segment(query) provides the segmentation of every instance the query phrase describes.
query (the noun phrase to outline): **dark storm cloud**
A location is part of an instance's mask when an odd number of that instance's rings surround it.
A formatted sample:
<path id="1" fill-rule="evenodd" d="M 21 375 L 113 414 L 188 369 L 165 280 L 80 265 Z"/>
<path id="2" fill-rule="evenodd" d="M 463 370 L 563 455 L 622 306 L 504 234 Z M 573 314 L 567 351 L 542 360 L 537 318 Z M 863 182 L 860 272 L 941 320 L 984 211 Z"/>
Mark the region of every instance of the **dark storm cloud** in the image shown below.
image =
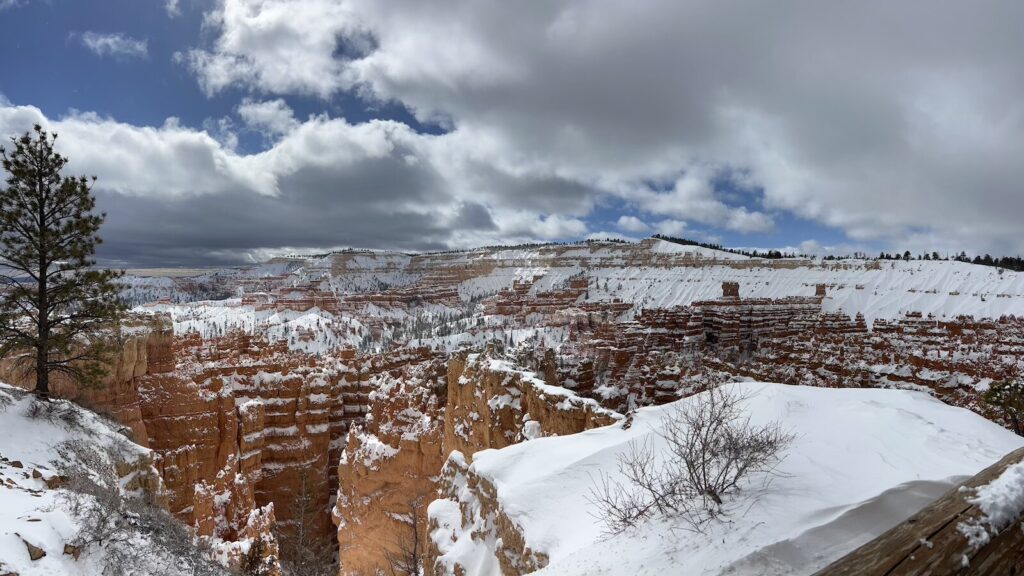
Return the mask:
<path id="1" fill-rule="evenodd" d="M 390 210 L 378 202 L 349 206 L 339 203 L 302 202 L 305 198 L 282 199 L 233 193 L 186 200 L 161 200 L 100 194 L 99 205 L 108 211 L 107 225 L 104 230 L 105 242 L 99 256 L 111 263 L 129 262 L 132 266 L 195 266 L 213 264 L 234 264 L 245 262 L 247 254 L 286 247 L 312 252 L 325 247 L 376 246 L 399 250 L 427 250 L 444 248 L 447 231 L 432 215 L 400 210 Z"/>
<path id="2" fill-rule="evenodd" d="M 476 203 L 463 203 L 459 208 L 455 221 L 459 223 L 462 228 L 468 230 L 497 230 L 498 228 L 494 222 L 488 209 L 483 205 Z"/>
<path id="3" fill-rule="evenodd" d="M 84 113 L 47 121 L 37 109 L 0 102 L 0 132 L 9 133 L 41 120 L 58 129 L 76 169 L 101 176 L 101 201 L 109 211 L 106 254 L 133 262 L 206 262 L 245 258 L 278 249 L 318 249 L 347 245 L 380 248 L 417 249 L 585 237 L 598 206 L 620 206 L 630 229 L 762 233 L 801 218 L 841 230 L 850 243 L 874 242 L 912 249 L 1024 250 L 1018 215 L 1024 211 L 1024 164 L 1019 159 L 1024 133 L 1023 5 L 1007 2 L 944 3 L 867 1 L 841 4 L 804 0 L 781 3 L 578 0 L 524 4 L 494 0 L 342 0 L 222 0 L 207 14 L 208 43 L 183 49 L 177 58 L 209 95 L 241 94 L 234 121 L 216 122 L 217 138 L 169 120 L 160 127 L 138 127 Z M 422 134 L 397 121 L 352 122 L 324 116 L 297 118 L 285 101 L 294 95 L 330 99 L 362 97 L 369 111 L 382 102 L 399 103 L 424 120 L 441 121 L 450 131 L 440 135 Z M 244 126 L 264 134 L 268 150 L 248 155 L 235 152 L 232 126 Z M 735 175 L 726 190 L 717 185 L 723 174 Z"/>

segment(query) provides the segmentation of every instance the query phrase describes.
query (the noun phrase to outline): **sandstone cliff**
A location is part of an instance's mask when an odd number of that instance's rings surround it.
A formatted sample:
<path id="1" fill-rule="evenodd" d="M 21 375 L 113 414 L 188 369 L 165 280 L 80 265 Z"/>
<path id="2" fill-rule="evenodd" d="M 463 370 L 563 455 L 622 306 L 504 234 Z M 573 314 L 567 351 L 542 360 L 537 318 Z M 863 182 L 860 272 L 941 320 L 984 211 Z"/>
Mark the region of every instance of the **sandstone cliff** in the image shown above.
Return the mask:
<path id="1" fill-rule="evenodd" d="M 491 347 L 481 354 L 462 353 L 446 362 L 437 358 L 412 364 L 370 380 L 375 390 L 368 396 L 369 410 L 364 423 L 351 428 L 338 468 L 339 488 L 334 514 L 338 535 L 342 575 L 368 575 L 387 571 L 411 555 L 429 559 L 431 553 L 427 544 L 426 506 L 440 493 L 447 496 L 464 483 L 458 463 L 476 451 L 501 447 L 540 436 L 569 434 L 615 422 L 620 416 L 599 406 L 594 400 L 582 398 L 565 389 L 550 385 L 504 358 L 497 348 Z M 516 548 L 515 526 L 507 522 L 501 525 L 508 532 L 509 562 L 531 566 L 530 551 Z M 449 452 L 451 461 L 441 471 Z"/>
<path id="2" fill-rule="evenodd" d="M 337 527 L 341 574 L 366 575 L 389 572 L 426 540 L 426 507 L 436 496 L 436 477 L 444 461 L 443 444 L 444 403 L 447 392 L 444 361 L 436 359 L 410 365 L 374 376 L 370 381 L 375 390 L 368 397 L 370 409 L 364 423 L 354 426 L 348 433 L 338 467 L 339 486 L 333 514 Z"/>

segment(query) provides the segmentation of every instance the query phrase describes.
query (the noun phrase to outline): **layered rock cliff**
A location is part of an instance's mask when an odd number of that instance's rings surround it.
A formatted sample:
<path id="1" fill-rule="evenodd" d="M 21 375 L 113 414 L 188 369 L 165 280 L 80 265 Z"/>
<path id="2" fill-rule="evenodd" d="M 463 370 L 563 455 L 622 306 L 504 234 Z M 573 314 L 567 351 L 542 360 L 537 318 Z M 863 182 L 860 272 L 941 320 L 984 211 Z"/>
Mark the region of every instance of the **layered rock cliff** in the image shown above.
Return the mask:
<path id="1" fill-rule="evenodd" d="M 445 494 L 455 489 L 458 464 L 480 450 L 499 448 L 533 438 L 572 433 L 615 422 L 621 416 L 600 406 L 593 400 L 580 397 L 566 389 L 546 384 L 537 376 L 506 359 L 498 346 L 492 346 L 480 353 L 463 353 L 447 361 L 434 359 L 405 366 L 371 381 L 376 390 L 368 396 L 370 408 L 364 423 L 351 428 L 338 469 L 339 489 L 334 514 L 338 534 L 341 574 L 369 575 L 398 568 L 412 558 L 429 559 L 430 555 L 426 509 L 439 493 Z M 514 547 L 516 540 L 510 536 L 507 544 Z M 525 559 L 529 552 L 518 550 Z"/>
<path id="2" fill-rule="evenodd" d="M 436 477 L 443 463 L 444 409 L 447 389 L 444 360 L 432 359 L 402 367 L 373 377 L 369 382 L 376 388 L 368 397 L 370 409 L 363 424 L 355 425 L 348 433 L 338 467 L 339 486 L 333 514 L 338 528 L 337 534 L 341 574 L 360 575 L 387 573 L 405 562 L 410 554 L 422 553 L 422 544 L 426 539 L 426 507 L 436 496 Z"/>

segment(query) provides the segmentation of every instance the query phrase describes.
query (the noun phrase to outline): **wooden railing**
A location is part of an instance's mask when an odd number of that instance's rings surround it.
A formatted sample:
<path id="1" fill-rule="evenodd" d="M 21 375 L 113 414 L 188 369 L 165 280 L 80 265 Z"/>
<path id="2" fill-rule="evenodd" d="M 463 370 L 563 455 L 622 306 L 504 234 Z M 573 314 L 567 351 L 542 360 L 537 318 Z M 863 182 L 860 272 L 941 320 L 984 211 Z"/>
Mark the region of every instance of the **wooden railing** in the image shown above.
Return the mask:
<path id="1" fill-rule="evenodd" d="M 967 501 L 975 495 L 976 489 L 989 483 L 1009 467 L 1024 460 L 1024 447 L 1007 455 L 998 462 L 948 492 L 936 501 L 885 533 L 818 572 L 816 576 L 911 576 L 980 575 L 1003 576 L 1024 575 L 1024 517 L 1018 518 L 983 545 L 972 548 L 960 527 L 975 524 L 983 514 L 979 508 Z"/>

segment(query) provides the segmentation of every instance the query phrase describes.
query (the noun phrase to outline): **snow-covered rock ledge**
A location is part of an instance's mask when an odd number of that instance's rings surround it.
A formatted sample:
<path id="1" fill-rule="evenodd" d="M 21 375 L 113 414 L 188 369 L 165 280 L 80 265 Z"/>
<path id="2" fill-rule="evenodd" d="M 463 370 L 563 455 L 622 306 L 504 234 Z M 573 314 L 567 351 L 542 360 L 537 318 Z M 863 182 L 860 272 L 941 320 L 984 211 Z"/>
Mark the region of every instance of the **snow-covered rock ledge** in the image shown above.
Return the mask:
<path id="1" fill-rule="evenodd" d="M 445 497 L 430 504 L 429 571 L 435 574 L 521 574 L 531 572 L 565 575 L 588 574 L 810 574 L 888 530 L 959 483 L 1024 445 L 1023 439 L 967 410 L 951 407 L 919 392 L 875 389 L 831 389 L 758 383 L 730 384 L 749 398 L 744 405 L 753 425 L 779 421 L 796 436 L 771 483 L 765 487 L 755 478 L 744 493 L 758 489 L 760 495 L 722 522 L 712 523 L 704 535 L 677 530 L 669 520 L 653 520 L 637 530 L 602 539 L 602 526 L 592 516 L 598 510 L 587 500 L 594 478 L 601 472 L 617 477 L 617 458 L 636 440 L 662 441 L 654 432 L 673 405 L 640 409 L 628 430 L 620 423 L 567 436 L 541 438 L 495 450 L 476 452 L 471 465 L 454 453 L 446 467 Z M 695 402 L 698 396 L 678 401 Z"/>
<path id="2" fill-rule="evenodd" d="M 122 573 L 128 575 L 167 576 L 181 574 L 228 574 L 215 560 L 233 565 L 248 553 L 255 536 L 244 541 L 225 543 L 215 539 L 197 540 L 193 531 L 175 520 L 167 511 L 166 493 L 151 450 L 133 443 L 122 433 L 128 430 L 67 400 L 39 401 L 23 390 L 0 383 L 0 574 L 23 576 L 61 575 L 66 576 Z M 273 522 L 272 511 L 266 518 L 254 512 L 248 523 Z"/>
<path id="3" fill-rule="evenodd" d="M 488 347 L 483 353 L 463 354 L 452 358 L 448 365 L 448 395 L 445 416 L 444 453 L 459 451 L 472 461 L 477 451 L 487 448 L 502 448 L 522 441 L 545 436 L 567 435 L 610 424 L 622 419 L 622 415 L 602 407 L 595 400 L 583 397 L 566 388 L 546 384 L 537 374 L 514 364 L 493 347 Z"/>
<path id="4" fill-rule="evenodd" d="M 60 476 L 59 469 L 71 455 L 62 448 L 70 441 L 79 440 L 98 449 L 103 458 L 84 465 L 89 471 L 115 475 L 125 496 L 146 496 L 159 499 L 162 491 L 161 477 L 153 465 L 152 451 L 131 442 L 117 431 L 117 426 L 67 401 L 55 400 L 41 408 L 36 405 L 31 393 L 0 383 L 0 574 L 14 573 L 23 576 L 35 574 L 93 574 L 102 572 L 102 557 L 69 546 L 79 531 L 78 522 L 59 495 L 65 479 Z M 107 470 L 91 470 L 102 466 Z"/>

